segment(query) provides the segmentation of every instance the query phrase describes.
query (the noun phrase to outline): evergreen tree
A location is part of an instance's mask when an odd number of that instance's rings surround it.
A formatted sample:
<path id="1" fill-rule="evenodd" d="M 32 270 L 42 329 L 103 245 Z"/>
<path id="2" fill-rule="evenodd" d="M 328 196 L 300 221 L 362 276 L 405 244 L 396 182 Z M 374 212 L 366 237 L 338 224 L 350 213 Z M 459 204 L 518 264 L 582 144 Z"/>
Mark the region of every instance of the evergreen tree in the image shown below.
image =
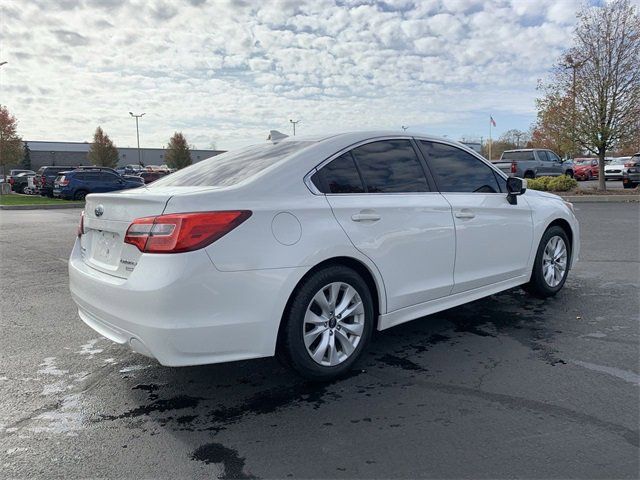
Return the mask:
<path id="1" fill-rule="evenodd" d="M 88 156 L 89 161 L 94 165 L 115 168 L 118 163 L 118 151 L 109 136 L 98 126 L 95 132 L 93 141 Z"/>
<path id="2" fill-rule="evenodd" d="M 23 154 L 23 158 L 21 164 L 22 168 L 30 170 L 31 168 L 31 164 L 30 149 L 27 143 L 28 142 L 24 142 Z"/>
<path id="3" fill-rule="evenodd" d="M 192 164 L 190 150 L 185 137 L 181 132 L 176 132 L 171 138 L 167 147 L 166 155 L 165 159 L 167 164 L 170 168 L 181 169 Z"/>

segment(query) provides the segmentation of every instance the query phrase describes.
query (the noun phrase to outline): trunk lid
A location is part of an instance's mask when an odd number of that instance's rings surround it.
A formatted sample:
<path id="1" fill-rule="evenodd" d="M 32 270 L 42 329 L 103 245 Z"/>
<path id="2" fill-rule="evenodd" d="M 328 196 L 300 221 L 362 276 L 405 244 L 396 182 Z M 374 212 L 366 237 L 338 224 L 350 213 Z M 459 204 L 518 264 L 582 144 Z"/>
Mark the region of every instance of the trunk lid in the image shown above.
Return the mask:
<path id="1" fill-rule="evenodd" d="M 128 278 L 135 268 L 142 254 L 135 246 L 123 242 L 127 230 L 132 221 L 137 218 L 159 215 L 163 213 L 167 203 L 172 196 L 181 193 L 192 192 L 203 189 L 195 187 L 171 187 L 151 189 L 142 188 L 102 194 L 91 194 L 86 197 L 84 228 L 85 233 L 81 238 L 81 251 L 83 259 L 86 265 L 99 271 L 122 278 Z"/>

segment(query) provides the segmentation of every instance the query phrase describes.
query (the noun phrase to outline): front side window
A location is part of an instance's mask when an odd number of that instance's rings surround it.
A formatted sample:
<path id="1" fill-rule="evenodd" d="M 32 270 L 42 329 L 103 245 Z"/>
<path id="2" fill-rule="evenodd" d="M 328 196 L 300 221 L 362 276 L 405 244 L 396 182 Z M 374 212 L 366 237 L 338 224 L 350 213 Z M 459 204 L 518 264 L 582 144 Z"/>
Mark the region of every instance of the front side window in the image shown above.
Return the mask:
<path id="1" fill-rule="evenodd" d="M 361 174 L 368 193 L 425 192 L 429 190 L 424 171 L 410 141 L 402 139 L 388 140 L 374 142 L 363 145 L 352 150 L 353 155 Z"/>
<path id="2" fill-rule="evenodd" d="M 546 151 L 548 158 L 549 156 L 550 161 L 559 162 L 560 162 L 560 158 L 554 153 L 550 151 Z"/>
<path id="3" fill-rule="evenodd" d="M 496 179 L 493 169 L 477 158 L 465 151 L 453 146 L 429 141 L 420 141 L 421 146 L 425 152 L 430 169 L 435 174 L 440 191 L 445 192 L 488 193 L 497 193 L 501 190 Z"/>

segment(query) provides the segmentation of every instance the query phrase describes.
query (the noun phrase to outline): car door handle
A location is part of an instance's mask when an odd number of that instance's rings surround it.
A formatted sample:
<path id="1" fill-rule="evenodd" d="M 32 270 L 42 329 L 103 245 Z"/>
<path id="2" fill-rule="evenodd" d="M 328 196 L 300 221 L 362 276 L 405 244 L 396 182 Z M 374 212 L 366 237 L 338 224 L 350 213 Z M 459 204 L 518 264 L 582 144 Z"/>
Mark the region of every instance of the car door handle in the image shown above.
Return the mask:
<path id="1" fill-rule="evenodd" d="M 367 221 L 377 221 L 381 219 L 381 215 L 374 213 L 360 213 L 356 214 L 353 214 L 351 217 L 352 221 L 358 222 Z"/>
<path id="2" fill-rule="evenodd" d="M 456 212 L 455 215 L 456 218 L 465 219 L 470 219 L 475 218 L 475 213 L 465 210 L 461 210 L 463 211 Z"/>

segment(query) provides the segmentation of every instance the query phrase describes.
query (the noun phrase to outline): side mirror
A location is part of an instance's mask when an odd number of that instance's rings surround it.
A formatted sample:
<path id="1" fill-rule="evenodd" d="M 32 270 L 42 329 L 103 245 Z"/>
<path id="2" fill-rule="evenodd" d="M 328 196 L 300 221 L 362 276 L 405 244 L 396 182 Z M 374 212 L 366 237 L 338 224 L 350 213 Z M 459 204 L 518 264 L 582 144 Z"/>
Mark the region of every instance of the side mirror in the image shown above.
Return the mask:
<path id="1" fill-rule="evenodd" d="M 507 201 L 513 205 L 517 204 L 517 196 L 524 194 L 527 188 L 527 180 L 522 178 L 514 177 L 508 177 L 506 182 L 507 194 Z"/>

